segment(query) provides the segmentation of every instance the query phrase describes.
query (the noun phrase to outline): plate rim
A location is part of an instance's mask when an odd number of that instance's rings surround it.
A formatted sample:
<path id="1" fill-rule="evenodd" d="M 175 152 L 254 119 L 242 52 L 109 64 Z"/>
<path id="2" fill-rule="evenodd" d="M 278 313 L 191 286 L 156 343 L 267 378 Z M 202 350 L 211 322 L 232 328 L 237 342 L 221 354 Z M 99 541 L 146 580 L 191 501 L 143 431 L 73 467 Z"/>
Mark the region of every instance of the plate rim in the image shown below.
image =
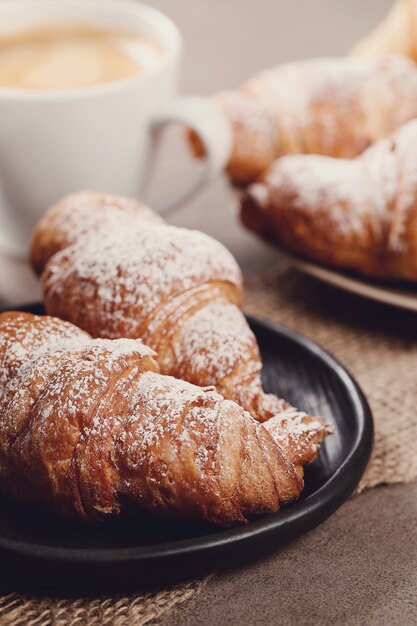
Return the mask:
<path id="1" fill-rule="evenodd" d="M 371 300 L 405 310 L 417 313 L 417 295 L 410 295 L 407 291 L 388 286 L 381 282 L 380 286 L 366 277 L 360 275 L 356 276 L 347 274 L 341 269 L 326 266 L 316 261 L 300 257 L 286 250 L 277 243 L 267 242 L 274 251 L 291 265 L 302 272 L 315 278 L 323 282 Z"/>
<path id="2" fill-rule="evenodd" d="M 358 431 L 348 455 L 330 478 L 318 489 L 301 502 L 277 513 L 260 518 L 247 524 L 200 536 L 144 546 L 133 546 L 118 548 L 72 548 L 33 543 L 0 537 L 0 552 L 42 561 L 54 562 L 58 561 L 62 564 L 75 564 L 148 563 L 179 557 L 205 556 L 232 544 L 234 548 L 250 540 L 274 536 L 289 525 L 293 525 L 305 519 L 313 518 L 313 524 L 308 524 L 307 531 L 330 516 L 354 491 L 367 466 L 373 446 L 374 429 L 372 413 L 363 391 L 348 370 L 329 352 L 311 339 L 283 325 L 258 317 L 247 315 L 250 325 L 257 325 L 278 333 L 295 344 L 300 345 L 325 362 L 336 375 L 347 391 L 354 407 Z M 15 310 L 28 310 L 39 306 L 39 302 L 19 307 Z"/>

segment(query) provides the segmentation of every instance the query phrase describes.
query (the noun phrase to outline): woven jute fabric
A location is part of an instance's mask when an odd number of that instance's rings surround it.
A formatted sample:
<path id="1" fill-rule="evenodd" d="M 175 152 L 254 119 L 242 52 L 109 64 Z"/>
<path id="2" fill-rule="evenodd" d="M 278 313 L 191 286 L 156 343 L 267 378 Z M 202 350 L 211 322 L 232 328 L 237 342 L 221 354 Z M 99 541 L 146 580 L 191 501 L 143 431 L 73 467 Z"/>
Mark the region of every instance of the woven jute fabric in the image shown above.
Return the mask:
<path id="1" fill-rule="evenodd" d="M 359 486 L 359 491 L 382 484 L 408 482 L 417 477 L 417 314 L 397 309 L 352 295 L 291 270 L 285 263 L 279 263 L 274 267 L 249 275 L 246 285 L 246 311 L 283 324 L 302 333 L 320 344 L 342 362 L 354 376 L 367 396 L 375 421 L 375 441 L 373 454 L 367 470 Z"/>
<path id="2" fill-rule="evenodd" d="M 246 312 L 282 323 L 306 335 L 322 345 L 331 352 L 352 372 L 367 395 L 374 415 L 376 431 L 374 453 L 359 490 L 381 484 L 408 482 L 417 476 L 417 315 L 394 309 L 353 296 L 304 276 L 281 263 L 271 268 L 250 274 L 246 282 Z M 14 594 L 0 596 L 0 626 L 140 626 L 157 620 L 180 602 L 184 602 L 203 588 L 206 581 L 202 580 L 156 592 L 109 597 L 63 599 Z"/>
<path id="3" fill-rule="evenodd" d="M 176 605 L 185 601 L 200 591 L 206 581 L 200 580 L 183 585 L 150 593 L 115 596 L 105 596 L 93 598 L 50 598 L 18 594 L 11 594 L 0 596 L 0 626 L 141 626 L 155 621 Z"/>

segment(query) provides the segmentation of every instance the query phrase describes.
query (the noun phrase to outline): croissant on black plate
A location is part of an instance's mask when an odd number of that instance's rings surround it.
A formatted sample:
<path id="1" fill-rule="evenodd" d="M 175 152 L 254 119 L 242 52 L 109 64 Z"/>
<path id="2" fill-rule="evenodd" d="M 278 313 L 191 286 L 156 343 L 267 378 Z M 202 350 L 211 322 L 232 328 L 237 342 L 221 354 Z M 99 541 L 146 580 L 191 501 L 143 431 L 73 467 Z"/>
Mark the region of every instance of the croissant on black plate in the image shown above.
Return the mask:
<path id="1" fill-rule="evenodd" d="M 314 418 L 294 409 L 281 399 L 262 390 L 261 361 L 256 339 L 240 309 L 243 297 L 241 273 L 235 260 L 220 243 L 200 232 L 170 226 L 139 204 L 134 208 L 130 199 L 84 191 L 67 197 L 46 213 L 35 230 L 31 253 L 32 264 L 42 275 L 43 300 L 47 312 L 74 323 L 96 337 L 117 338 L 123 337 L 140 338 L 157 353 L 156 359 L 162 372 L 201 386 L 212 385 L 226 398 L 233 400 L 274 431 L 284 452 L 302 474 L 302 466 L 314 460 L 319 452 L 319 444 L 330 431 L 321 418 Z"/>
<path id="2" fill-rule="evenodd" d="M 279 511 L 280 505 L 297 499 L 303 486 L 303 481 L 266 429 L 235 403 L 224 399 L 211 387 L 201 388 L 159 373 L 154 352 L 138 339 L 93 339 L 85 332 L 62 320 L 15 312 L 0 314 L 0 491 L 20 503 L 51 514 L 89 521 L 94 521 L 122 514 L 133 507 L 157 517 L 191 520 L 206 520 L 224 526 L 246 521 L 258 515 Z"/>

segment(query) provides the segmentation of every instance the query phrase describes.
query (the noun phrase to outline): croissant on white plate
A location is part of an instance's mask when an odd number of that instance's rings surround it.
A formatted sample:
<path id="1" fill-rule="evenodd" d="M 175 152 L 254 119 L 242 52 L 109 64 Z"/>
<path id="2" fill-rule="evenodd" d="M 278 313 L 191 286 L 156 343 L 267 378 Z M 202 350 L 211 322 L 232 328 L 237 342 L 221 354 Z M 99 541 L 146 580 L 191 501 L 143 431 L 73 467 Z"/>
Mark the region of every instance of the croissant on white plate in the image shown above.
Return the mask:
<path id="1" fill-rule="evenodd" d="M 315 155 L 292 155 L 279 159 L 254 183 L 248 186 L 242 200 L 242 219 L 246 226 L 268 240 L 276 241 L 291 251 L 324 264 L 352 270 L 374 277 L 417 281 L 417 120 L 412 120 L 403 126 L 389 138 L 381 139 L 355 159 L 339 159 Z"/>
<path id="2" fill-rule="evenodd" d="M 159 218 L 150 219 L 149 210 L 139 204 L 132 210 L 132 202 L 123 198 L 92 192 L 82 192 L 67 197 L 46 213 L 35 230 L 31 253 L 32 264 L 42 275 L 43 300 L 47 312 L 74 323 L 96 337 L 116 338 L 121 337 L 140 338 L 155 350 L 161 371 L 200 386 L 213 385 L 224 397 L 235 401 L 273 431 L 288 459 L 295 463 L 301 475 L 303 465 L 314 460 L 329 429 L 322 419 L 308 416 L 272 394 L 265 394 L 262 388 L 260 355 L 256 339 L 240 309 L 243 294 L 241 273 L 233 257 L 220 243 L 200 232 L 169 226 Z"/>
<path id="3" fill-rule="evenodd" d="M 345 158 L 354 158 L 375 141 L 390 134 L 405 122 L 417 117 L 417 65 L 402 56 L 386 55 L 380 58 L 350 57 L 313 59 L 283 63 L 273 68 L 262 71 L 241 85 L 237 90 L 218 93 L 211 98 L 213 105 L 224 111 L 232 126 L 234 141 L 227 171 L 234 181 L 246 184 L 252 182 L 267 169 L 276 158 L 290 154 L 305 154 L 310 153 Z M 202 156 L 203 150 L 196 134 L 189 134 L 195 155 Z"/>

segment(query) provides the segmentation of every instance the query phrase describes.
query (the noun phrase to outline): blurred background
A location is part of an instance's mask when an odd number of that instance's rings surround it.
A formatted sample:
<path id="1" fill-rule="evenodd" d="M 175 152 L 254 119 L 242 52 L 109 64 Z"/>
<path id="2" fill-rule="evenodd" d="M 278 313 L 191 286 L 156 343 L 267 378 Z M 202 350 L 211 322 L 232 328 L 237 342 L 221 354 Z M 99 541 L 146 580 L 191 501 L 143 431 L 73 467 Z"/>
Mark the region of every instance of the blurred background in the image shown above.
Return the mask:
<path id="1" fill-rule="evenodd" d="M 148 3 L 164 12 L 177 23 L 185 39 L 185 48 L 182 87 L 185 93 L 206 95 L 219 90 L 233 88 L 256 72 L 284 61 L 319 56 L 335 56 L 345 54 L 359 38 L 371 30 L 386 13 L 393 0 L 295 0 L 291 2 L 284 0 L 153 0 Z M 226 180 L 216 181 L 195 199 L 169 218 L 174 223 L 204 230 L 227 244 L 244 269 L 255 264 L 263 265 L 267 258 L 277 258 L 265 246 L 243 231 L 235 216 L 235 198 Z M 171 149 L 178 146 L 175 136 L 168 138 L 159 180 L 168 182 L 173 164 Z M 187 158 L 185 176 L 190 175 L 192 165 Z"/>
<path id="2" fill-rule="evenodd" d="M 393 4 L 392 0 L 171 0 L 149 0 L 148 4 L 167 14 L 179 27 L 185 39 L 185 51 L 183 85 L 185 92 L 208 94 L 219 89 L 234 87 L 257 71 L 282 61 L 327 55 L 344 55 L 356 40 L 367 33 L 382 19 Z"/>
<path id="3" fill-rule="evenodd" d="M 149 4 L 165 13 L 177 24 L 185 39 L 182 85 L 182 92 L 188 94 L 209 94 L 220 89 L 233 88 L 257 71 L 282 61 L 318 56 L 343 54 L 363 35 L 379 22 L 392 4 L 391 0 L 295 0 L 291 2 L 284 0 L 149 0 Z M 236 198 L 224 176 L 216 180 L 194 199 L 169 216 L 169 221 L 177 225 L 198 228 L 220 239 L 233 252 L 244 271 L 276 261 L 276 254 L 243 230 L 236 217 Z M 190 159 L 185 147 L 180 129 L 171 129 L 164 138 L 161 156 L 151 198 L 169 197 L 171 190 L 185 178 L 195 175 L 198 165 Z M 38 287 L 26 264 L 0 257 L 0 304 L 9 306 L 38 299 Z"/>

